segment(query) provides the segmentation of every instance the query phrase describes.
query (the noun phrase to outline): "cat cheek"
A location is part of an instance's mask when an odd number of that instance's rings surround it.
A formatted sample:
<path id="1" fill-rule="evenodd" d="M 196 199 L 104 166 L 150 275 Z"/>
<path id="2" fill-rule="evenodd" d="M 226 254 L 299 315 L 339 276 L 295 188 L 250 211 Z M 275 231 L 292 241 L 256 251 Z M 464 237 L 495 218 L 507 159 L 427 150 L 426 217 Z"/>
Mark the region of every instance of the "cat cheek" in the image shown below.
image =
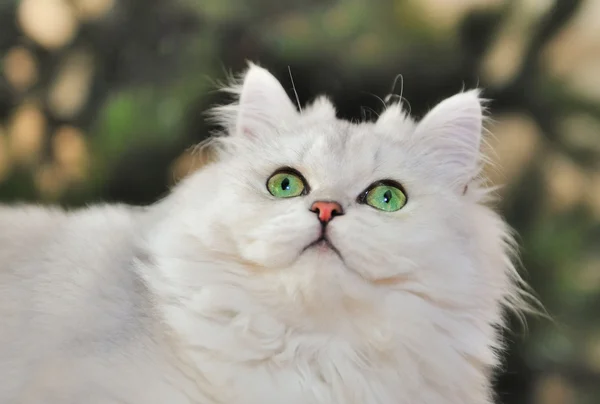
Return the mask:
<path id="1" fill-rule="evenodd" d="M 243 259 L 267 269 L 272 269 L 279 268 L 288 264 L 293 257 L 289 252 L 290 251 L 261 240 L 256 240 L 256 241 L 245 243 L 241 246 L 240 251 Z"/>
<path id="2" fill-rule="evenodd" d="M 302 249 L 316 238 L 314 234 L 318 234 L 318 226 L 309 226 L 303 225 L 295 226 L 291 225 L 285 228 L 278 226 L 271 226 L 267 224 L 262 227 L 258 227 L 251 231 L 238 242 L 238 248 L 244 260 L 247 260 L 267 268 L 275 269 L 289 267 L 301 255 Z M 278 221 L 277 217 L 272 220 Z"/>
<path id="3" fill-rule="evenodd" d="M 371 225 L 359 226 L 332 226 L 331 238 L 333 243 L 337 245 L 343 256 L 348 267 L 358 273 L 369 282 L 375 283 L 380 279 L 389 279 L 407 274 L 414 270 L 414 262 L 405 256 L 406 249 L 399 246 L 397 239 L 391 240 L 384 235 L 388 232 L 378 232 L 374 230 L 386 228 L 384 224 L 376 226 Z M 390 228 L 390 233 L 394 232 Z"/>

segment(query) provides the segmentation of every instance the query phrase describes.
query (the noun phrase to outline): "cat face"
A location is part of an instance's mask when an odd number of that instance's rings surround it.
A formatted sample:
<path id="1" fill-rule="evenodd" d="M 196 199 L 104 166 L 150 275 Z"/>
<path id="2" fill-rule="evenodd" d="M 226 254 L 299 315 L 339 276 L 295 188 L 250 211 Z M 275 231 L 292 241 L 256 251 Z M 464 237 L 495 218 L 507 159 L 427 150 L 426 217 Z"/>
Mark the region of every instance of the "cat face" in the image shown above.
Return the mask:
<path id="1" fill-rule="evenodd" d="M 414 129 L 411 122 L 404 122 L 395 139 L 371 124 L 356 125 L 332 119 L 328 122 L 299 124 L 266 143 L 244 146 L 245 159 L 232 162 L 225 170 L 226 182 L 232 184 L 229 199 L 243 209 L 231 207 L 230 224 L 235 230 L 231 232 L 244 259 L 272 269 L 289 267 L 306 256 L 311 256 L 317 260 L 325 256 L 336 257 L 358 275 L 371 280 L 387 278 L 408 272 L 414 263 L 407 258 L 406 249 L 414 249 L 423 219 L 436 215 L 433 204 L 447 198 L 445 203 L 448 208 L 455 202 L 451 191 L 445 195 L 436 191 L 439 185 L 424 172 L 420 173 L 420 161 L 411 157 L 408 137 Z M 325 221 L 320 220 L 321 209 L 314 207 L 325 202 L 335 203 L 334 215 Z M 417 215 L 419 209 L 429 210 L 427 215 Z M 312 244 L 323 238 L 326 243 Z"/>
<path id="2" fill-rule="evenodd" d="M 510 286 L 510 261 L 506 257 L 503 224 L 493 213 L 478 203 L 481 193 L 471 182 L 479 173 L 482 110 L 477 91 L 461 93 L 442 102 L 417 123 L 410 119 L 397 104 L 386 109 L 376 122 L 354 123 L 337 119 L 332 105 L 322 97 L 299 113 L 277 80 L 264 69 L 251 65 L 238 92 L 239 103 L 216 109 L 216 115 L 230 133 L 220 141 L 225 151 L 215 163 L 190 179 L 186 185 L 195 200 L 205 199 L 205 205 L 193 207 L 196 219 L 185 219 L 191 237 L 223 262 L 224 273 L 234 273 L 247 290 L 279 309 L 320 310 L 326 305 L 329 314 L 348 309 L 349 301 L 357 303 L 352 307 L 379 305 L 408 322 L 407 312 L 398 312 L 397 307 L 450 307 L 490 311 L 489 317 L 497 317 L 500 302 Z"/>

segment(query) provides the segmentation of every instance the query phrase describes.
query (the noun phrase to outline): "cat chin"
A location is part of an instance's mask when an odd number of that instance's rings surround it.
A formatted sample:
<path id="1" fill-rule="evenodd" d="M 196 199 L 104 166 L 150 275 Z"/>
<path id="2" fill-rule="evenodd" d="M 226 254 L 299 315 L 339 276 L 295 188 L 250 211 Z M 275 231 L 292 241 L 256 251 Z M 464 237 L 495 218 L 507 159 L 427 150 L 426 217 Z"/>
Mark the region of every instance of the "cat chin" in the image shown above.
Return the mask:
<path id="1" fill-rule="evenodd" d="M 308 245 L 302 250 L 301 254 L 317 254 L 317 256 L 327 256 L 332 254 L 336 255 L 343 263 L 344 260 L 342 255 L 338 248 L 334 245 L 330 239 L 326 237 L 321 237 L 316 240 L 312 242 Z"/>

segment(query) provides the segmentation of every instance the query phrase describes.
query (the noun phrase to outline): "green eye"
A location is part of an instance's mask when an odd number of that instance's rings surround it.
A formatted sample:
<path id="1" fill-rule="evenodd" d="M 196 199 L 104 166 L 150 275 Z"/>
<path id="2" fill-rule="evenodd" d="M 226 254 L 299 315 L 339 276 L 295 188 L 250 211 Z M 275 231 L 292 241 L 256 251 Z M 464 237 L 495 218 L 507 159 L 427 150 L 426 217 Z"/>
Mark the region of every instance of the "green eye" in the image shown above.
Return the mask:
<path id="1" fill-rule="evenodd" d="M 290 172 L 280 172 L 271 176 L 267 182 L 267 188 L 272 195 L 278 198 L 288 198 L 300 196 L 305 193 L 306 186 L 301 176 Z"/>
<path id="2" fill-rule="evenodd" d="M 397 186 L 384 184 L 375 186 L 367 191 L 363 202 L 379 210 L 390 212 L 398 211 L 406 204 L 407 198 L 403 191 Z"/>

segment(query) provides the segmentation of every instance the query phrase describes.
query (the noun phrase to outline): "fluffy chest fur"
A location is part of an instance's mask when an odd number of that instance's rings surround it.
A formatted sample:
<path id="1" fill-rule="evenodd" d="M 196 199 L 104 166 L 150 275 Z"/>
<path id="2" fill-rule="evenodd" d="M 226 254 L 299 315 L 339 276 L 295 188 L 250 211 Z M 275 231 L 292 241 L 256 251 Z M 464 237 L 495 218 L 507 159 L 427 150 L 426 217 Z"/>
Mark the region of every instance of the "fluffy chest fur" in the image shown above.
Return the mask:
<path id="1" fill-rule="evenodd" d="M 337 282 L 336 271 L 343 270 L 329 254 L 320 258 L 322 265 L 312 268 L 305 267 L 294 275 L 287 274 L 255 273 L 249 278 L 243 276 L 247 263 L 232 264 L 231 260 L 216 265 L 217 258 L 209 253 L 201 262 L 211 262 L 200 267 L 197 260 L 173 258 L 171 246 L 162 242 L 155 260 L 141 264 L 141 270 L 159 297 L 155 303 L 174 332 L 172 342 L 184 364 L 195 371 L 200 391 L 218 402 L 242 404 L 273 403 L 433 403 L 438 404 L 491 402 L 487 373 L 496 360 L 492 347 L 496 332 L 491 322 L 476 313 L 483 307 L 456 307 L 430 299 L 418 292 L 387 293 L 382 287 L 379 296 L 361 291 L 349 291 Z M 410 290 L 410 280 L 403 280 L 403 290 Z M 165 257 L 161 251 L 171 251 Z"/>
<path id="2" fill-rule="evenodd" d="M 169 317 L 182 319 L 177 325 L 181 356 L 187 358 L 199 373 L 197 380 L 203 380 L 201 390 L 211 396 L 218 397 L 219 402 L 244 404 L 267 403 L 440 403 L 487 402 L 487 382 L 483 364 L 470 355 L 474 348 L 459 340 L 461 332 L 453 338 L 449 333 L 440 334 L 439 330 L 426 328 L 394 330 L 391 321 L 379 320 L 354 313 L 346 313 L 351 324 L 329 327 L 321 332 L 292 327 L 266 313 L 261 313 L 255 308 L 242 309 L 224 302 L 229 298 L 235 299 L 235 293 L 227 297 L 226 290 L 214 290 L 220 297 L 212 303 L 209 297 L 195 307 L 194 313 L 183 313 L 178 309 L 167 310 Z M 195 322 L 189 323 L 185 319 L 192 315 Z M 464 329 L 473 326 L 465 321 Z M 210 286 L 204 293 L 211 295 Z M 331 317 L 330 322 L 339 321 Z M 404 327 L 415 327 L 407 323 Z"/>
<path id="3" fill-rule="evenodd" d="M 230 346 L 229 357 L 221 357 L 206 353 L 197 353 L 190 354 L 197 366 L 213 387 L 219 386 L 218 390 L 224 402 L 245 404 L 262 403 L 404 403 L 415 402 L 411 397 L 418 397 L 418 391 L 431 391 L 423 394 L 424 402 L 461 402 L 460 394 L 451 393 L 456 397 L 452 399 L 439 396 L 434 400 L 433 393 L 413 370 L 404 374 L 399 368 L 397 360 L 391 359 L 398 354 L 390 350 L 388 358 L 381 353 L 369 352 L 363 347 L 354 347 L 344 339 L 306 334 L 290 334 L 269 340 L 255 338 L 255 346 L 246 342 Z M 241 357 L 257 357 L 240 361 Z M 242 340 L 251 338 L 248 334 Z"/>

